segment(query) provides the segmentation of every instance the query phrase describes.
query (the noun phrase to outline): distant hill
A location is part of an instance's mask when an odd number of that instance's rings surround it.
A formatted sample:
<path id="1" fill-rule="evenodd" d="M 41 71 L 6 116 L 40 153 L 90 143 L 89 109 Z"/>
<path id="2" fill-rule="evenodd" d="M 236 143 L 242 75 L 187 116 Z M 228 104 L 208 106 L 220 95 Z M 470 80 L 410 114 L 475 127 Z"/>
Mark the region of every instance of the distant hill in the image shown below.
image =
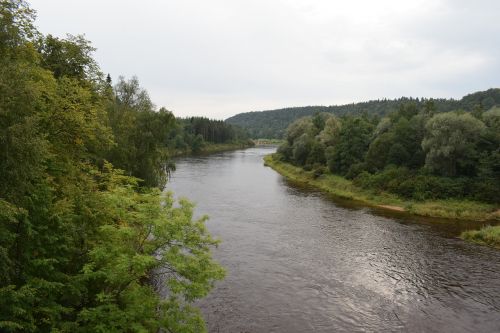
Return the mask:
<path id="1" fill-rule="evenodd" d="M 433 101 L 436 108 L 437 112 L 445 112 L 460 109 L 467 111 L 472 111 L 474 107 L 481 105 L 484 111 L 496 105 L 500 105 L 500 88 L 495 88 L 484 91 L 474 93 L 464 96 L 461 100 L 449 99 L 430 99 L 408 98 L 404 97 L 392 100 L 387 99 L 333 106 L 315 106 L 295 107 L 264 111 L 258 111 L 242 113 L 238 114 L 227 119 L 226 122 L 245 128 L 249 133 L 252 138 L 281 138 L 288 125 L 298 118 L 306 116 L 313 115 L 318 112 L 328 112 L 340 116 L 348 114 L 361 114 L 365 112 L 371 114 L 382 116 L 398 109 L 402 103 L 413 102 L 420 108 L 429 101 Z"/>

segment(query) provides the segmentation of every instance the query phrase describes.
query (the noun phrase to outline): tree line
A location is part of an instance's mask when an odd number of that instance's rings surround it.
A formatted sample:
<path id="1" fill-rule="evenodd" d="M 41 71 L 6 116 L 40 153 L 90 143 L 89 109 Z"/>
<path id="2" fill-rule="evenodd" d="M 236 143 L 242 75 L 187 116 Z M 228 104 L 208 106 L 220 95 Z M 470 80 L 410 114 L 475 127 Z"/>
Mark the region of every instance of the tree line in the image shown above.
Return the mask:
<path id="1" fill-rule="evenodd" d="M 162 107 L 157 112 L 146 91 L 140 87 L 138 80 L 135 76 L 128 81 L 121 77 L 113 89 L 111 79 L 108 74 L 105 85 L 107 101 L 108 124 L 111 129 L 116 145 L 103 156 L 116 167 L 128 171 L 130 175 L 140 178 L 145 186 L 156 186 L 162 188 L 165 184 L 170 171 L 174 168 L 171 157 L 181 153 L 198 153 L 208 144 L 240 143 L 250 145 L 251 143 L 246 132 L 238 127 L 225 123 L 221 120 L 214 120 L 203 117 L 177 118 L 169 111 Z"/>
<path id="2" fill-rule="evenodd" d="M 394 193 L 402 197 L 417 200 L 460 198 L 495 203 L 500 203 L 500 107 L 494 106 L 485 111 L 478 103 L 472 113 L 461 110 L 438 113 L 433 102 L 429 100 L 423 106 L 413 102 L 402 103 L 398 110 L 381 117 L 372 114 L 352 115 L 337 117 L 329 113 L 318 113 L 313 116 L 304 117 L 294 122 L 288 127 L 285 136 L 286 142 L 278 148 L 279 157 L 284 161 L 300 166 L 307 170 L 313 170 L 316 177 L 328 171 L 353 180 L 354 184 L 363 188 Z"/>
<path id="3" fill-rule="evenodd" d="M 206 217 L 193 220 L 193 205 L 185 199 L 175 203 L 171 194 L 160 193 L 174 164 L 169 159 L 173 132 L 182 135 L 202 135 L 205 141 L 223 142 L 244 136 L 229 126 L 199 118 L 192 121 L 177 119 L 165 107 L 157 110 L 136 78 L 128 80 L 121 78 L 113 86 L 110 76 L 104 76 L 92 55 L 94 48 L 81 36 L 56 37 L 41 34 L 34 26 L 35 12 L 23 0 L 0 0 L 0 332 L 9 332 L 203 332 L 205 328 L 201 315 L 191 302 L 208 294 L 216 280 L 223 279 L 224 269 L 211 258 L 210 250 L 219 243 L 209 235 L 204 224 Z M 159 298 L 154 281 L 168 289 L 166 298 Z"/>
<path id="4" fill-rule="evenodd" d="M 227 119 L 226 122 L 246 129 L 252 138 L 273 138 L 280 139 L 284 137 L 287 128 L 291 123 L 299 118 L 306 116 L 312 116 L 319 112 L 327 112 L 339 117 L 347 115 L 359 116 L 364 114 L 377 115 L 381 117 L 398 111 L 400 105 L 409 103 L 414 104 L 419 108 L 423 108 L 429 102 L 433 103 L 436 112 L 438 113 L 451 111 L 460 109 L 471 112 L 478 108 L 483 110 L 487 110 L 494 106 L 500 104 L 500 89 L 490 89 L 488 90 L 474 93 L 464 96 L 461 100 L 438 98 L 412 98 L 404 97 L 396 99 L 382 99 L 342 105 L 293 107 L 267 111 L 251 112 L 241 113 Z"/>
<path id="5" fill-rule="evenodd" d="M 175 125 L 168 134 L 168 148 L 175 154 L 176 152 L 183 153 L 188 152 L 199 153 L 207 143 L 221 144 L 228 143 L 238 143 L 248 145 L 254 144 L 249 139 L 247 132 L 239 127 L 227 123 L 221 120 L 214 120 L 203 117 L 190 117 L 188 118 L 177 118 Z"/>

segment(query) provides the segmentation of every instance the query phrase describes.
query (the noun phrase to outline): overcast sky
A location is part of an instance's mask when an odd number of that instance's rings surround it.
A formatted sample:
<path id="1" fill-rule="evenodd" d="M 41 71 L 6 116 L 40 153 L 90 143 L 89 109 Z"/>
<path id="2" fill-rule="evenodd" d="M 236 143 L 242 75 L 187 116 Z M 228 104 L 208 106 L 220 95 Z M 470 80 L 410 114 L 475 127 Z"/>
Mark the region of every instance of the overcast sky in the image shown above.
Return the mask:
<path id="1" fill-rule="evenodd" d="M 101 0 L 33 0 L 29 3 L 38 13 L 37 25 L 42 32 L 62 37 L 67 33 L 85 35 L 97 49 L 95 56 L 103 71 L 111 74 L 115 82 L 119 75 L 129 77 L 136 75 L 157 106 L 164 106 L 178 116 L 202 115 L 214 118 L 226 118 L 236 113 L 292 106 L 341 104 L 380 98 L 394 98 L 402 96 L 425 97 L 460 97 L 468 93 L 500 86 L 500 0 L 376 0 L 357 1 L 313 0 L 152 0 L 135 1 Z"/>

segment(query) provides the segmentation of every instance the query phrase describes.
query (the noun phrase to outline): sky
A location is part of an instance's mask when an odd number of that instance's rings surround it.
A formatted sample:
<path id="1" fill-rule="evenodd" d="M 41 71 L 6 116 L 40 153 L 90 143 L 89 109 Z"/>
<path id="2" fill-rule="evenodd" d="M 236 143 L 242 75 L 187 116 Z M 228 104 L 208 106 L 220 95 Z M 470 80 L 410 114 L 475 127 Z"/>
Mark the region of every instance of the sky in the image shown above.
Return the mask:
<path id="1" fill-rule="evenodd" d="M 83 34 L 97 49 L 95 57 L 104 73 L 109 73 L 115 82 L 120 75 L 129 78 L 135 75 L 158 107 L 165 107 L 178 116 L 201 116 L 224 119 L 238 113 L 296 106 L 341 104 L 385 98 L 397 98 L 402 96 L 460 98 L 468 93 L 500 86 L 500 1 L 496 0 L 363 0 L 338 1 L 334 0 L 138 0 L 27 0 L 38 13 L 36 24 L 41 32 L 58 36 Z"/>

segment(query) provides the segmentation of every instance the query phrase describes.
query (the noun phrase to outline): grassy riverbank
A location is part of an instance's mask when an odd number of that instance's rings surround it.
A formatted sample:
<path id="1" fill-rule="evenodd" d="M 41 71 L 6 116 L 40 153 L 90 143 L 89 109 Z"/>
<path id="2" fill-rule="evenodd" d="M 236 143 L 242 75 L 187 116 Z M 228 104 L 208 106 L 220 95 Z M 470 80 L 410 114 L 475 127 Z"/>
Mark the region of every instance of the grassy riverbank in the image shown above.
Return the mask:
<path id="1" fill-rule="evenodd" d="M 488 245 L 500 249 L 500 226 L 486 226 L 478 230 L 474 230 L 463 232 L 461 236 L 462 239 L 473 242 L 483 245 Z"/>
<path id="2" fill-rule="evenodd" d="M 205 155 L 210 154 L 227 151 L 242 149 L 253 147 L 254 143 L 251 141 L 246 142 L 237 142 L 218 144 L 209 143 L 205 143 L 201 149 L 197 152 L 193 152 L 193 151 L 189 149 L 185 150 L 177 150 L 171 154 L 174 156 L 178 156 L 199 155 Z"/>
<path id="3" fill-rule="evenodd" d="M 261 138 L 257 139 L 253 139 L 253 140 L 256 145 L 274 145 L 278 146 L 283 144 L 285 141 L 282 139 L 268 139 Z"/>
<path id="4" fill-rule="evenodd" d="M 500 220 L 500 213 L 497 206 L 473 201 L 452 199 L 442 200 L 424 201 L 420 202 L 408 200 L 389 193 L 384 192 L 376 193 L 373 191 L 362 189 L 354 185 L 351 181 L 339 176 L 327 173 L 316 177 L 313 171 L 306 171 L 301 168 L 274 159 L 272 155 L 268 155 L 264 159 L 266 165 L 272 168 L 290 180 L 309 185 L 331 194 L 340 198 L 355 200 L 367 205 L 395 211 L 399 211 L 422 216 L 468 220 Z"/>

